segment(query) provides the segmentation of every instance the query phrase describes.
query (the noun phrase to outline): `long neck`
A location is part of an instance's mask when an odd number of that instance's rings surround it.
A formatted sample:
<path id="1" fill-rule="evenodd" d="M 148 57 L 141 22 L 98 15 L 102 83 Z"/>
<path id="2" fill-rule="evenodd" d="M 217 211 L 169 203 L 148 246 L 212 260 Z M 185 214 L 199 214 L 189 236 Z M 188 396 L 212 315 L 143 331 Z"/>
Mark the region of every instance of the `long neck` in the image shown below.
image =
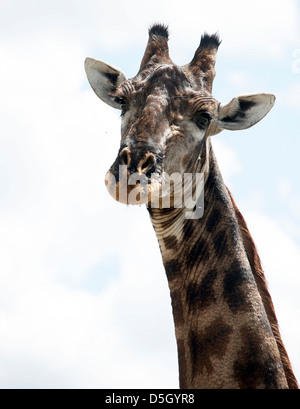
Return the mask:
<path id="1" fill-rule="evenodd" d="M 209 173 L 205 183 L 204 194 L 204 216 L 198 220 L 185 219 L 185 209 L 148 209 L 157 235 L 170 289 L 178 350 L 180 387 L 185 388 L 289 388 L 278 345 L 273 333 L 268 315 L 258 287 L 244 243 L 236 208 L 222 179 L 211 146 L 209 152 Z"/>

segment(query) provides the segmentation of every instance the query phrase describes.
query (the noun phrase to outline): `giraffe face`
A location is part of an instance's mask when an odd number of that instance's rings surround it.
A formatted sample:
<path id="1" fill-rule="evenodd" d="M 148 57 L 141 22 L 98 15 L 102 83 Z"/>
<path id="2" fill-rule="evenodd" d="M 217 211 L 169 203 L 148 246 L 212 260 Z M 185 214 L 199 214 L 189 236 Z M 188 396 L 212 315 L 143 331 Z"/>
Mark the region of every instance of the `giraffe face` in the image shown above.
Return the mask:
<path id="1" fill-rule="evenodd" d="M 139 203 L 147 203 L 154 191 L 161 190 L 161 184 L 165 174 L 171 175 L 175 173 L 182 175 L 189 171 L 188 167 L 191 157 L 191 152 L 198 151 L 207 134 L 211 122 L 215 116 L 217 102 L 205 92 L 195 90 L 181 68 L 170 64 L 160 65 L 150 72 L 143 72 L 131 80 L 127 80 L 120 85 L 114 94 L 114 98 L 121 108 L 121 142 L 118 154 L 106 177 L 107 188 L 114 197 L 119 189 L 120 177 L 133 183 L 127 183 L 127 194 L 119 195 L 118 199 L 127 203 L 135 203 L 137 193 Z"/>
<path id="2" fill-rule="evenodd" d="M 149 41 L 138 74 L 128 81 L 122 72 L 106 63 L 88 58 L 85 63 L 85 67 L 89 81 L 96 94 L 105 102 L 117 109 L 121 109 L 121 140 L 119 152 L 113 164 L 107 173 L 105 180 L 109 193 L 118 201 L 130 204 L 149 203 L 153 195 L 159 195 L 166 175 L 194 173 L 195 165 L 204 158 L 207 138 L 225 129 L 235 130 L 248 128 L 264 117 L 274 104 L 275 96 L 264 94 L 245 96 L 235 98 L 225 105 L 220 105 L 211 93 L 214 76 L 215 56 L 220 43 L 217 36 L 203 36 L 191 64 L 181 67 L 174 64 L 168 55 L 168 33 L 165 27 L 157 25 L 149 30 Z"/>
<path id="3" fill-rule="evenodd" d="M 120 154 L 124 148 L 128 154 L 126 158 L 132 164 L 132 171 L 141 171 L 148 175 L 154 172 L 159 176 L 163 171 L 183 173 L 186 169 L 185 162 L 189 160 L 190 154 L 203 139 L 215 114 L 217 107 L 217 101 L 205 92 L 194 89 L 190 81 L 181 68 L 174 65 L 169 64 L 157 66 L 150 74 L 143 72 L 132 80 L 128 80 L 118 88 L 115 99 L 120 105 L 121 111 L 121 141 Z M 153 159 L 145 162 L 147 156 Z"/>

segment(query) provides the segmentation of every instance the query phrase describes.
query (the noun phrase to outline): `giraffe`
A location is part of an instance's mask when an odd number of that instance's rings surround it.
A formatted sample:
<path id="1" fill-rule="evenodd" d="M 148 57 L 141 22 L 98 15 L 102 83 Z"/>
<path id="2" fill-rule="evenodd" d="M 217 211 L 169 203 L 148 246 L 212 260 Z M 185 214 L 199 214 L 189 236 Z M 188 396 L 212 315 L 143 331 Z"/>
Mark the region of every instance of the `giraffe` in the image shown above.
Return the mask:
<path id="1" fill-rule="evenodd" d="M 280 335 L 276 316 L 256 247 L 245 222 L 222 178 L 211 143 L 211 137 L 224 130 L 240 130 L 249 128 L 261 120 L 274 105 L 275 97 L 269 94 L 246 95 L 233 98 L 228 104 L 221 104 L 212 95 L 217 50 L 221 42 L 217 34 L 212 35 L 204 34 L 191 62 L 183 66 L 175 65 L 169 56 L 168 41 L 168 27 L 155 23 L 149 30 L 148 43 L 137 75 L 130 80 L 118 69 L 101 61 L 90 58 L 85 59 L 85 68 L 89 83 L 99 98 L 114 108 L 121 110 L 121 142 L 117 158 L 107 173 L 105 181 L 109 193 L 118 201 L 129 204 L 144 203 L 148 210 L 158 241 L 170 291 L 178 353 L 179 387 L 191 389 L 248 389 L 297 389 L 298 385 Z M 203 175 L 200 193 L 192 185 L 192 193 L 195 199 L 192 206 L 182 200 L 179 207 L 174 200 L 175 182 L 168 191 L 170 199 L 168 207 L 163 205 L 163 190 L 165 175 L 180 175 L 184 181 L 184 174 Z M 153 207 L 152 199 L 156 194 L 160 198 Z"/>

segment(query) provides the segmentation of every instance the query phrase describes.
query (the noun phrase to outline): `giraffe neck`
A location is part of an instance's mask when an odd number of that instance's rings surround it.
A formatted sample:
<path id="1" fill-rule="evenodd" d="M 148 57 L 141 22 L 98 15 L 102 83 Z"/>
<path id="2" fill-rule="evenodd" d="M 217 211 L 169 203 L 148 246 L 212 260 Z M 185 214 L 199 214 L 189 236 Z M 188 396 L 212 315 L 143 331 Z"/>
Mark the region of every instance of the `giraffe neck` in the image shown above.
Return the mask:
<path id="1" fill-rule="evenodd" d="M 209 152 L 209 173 L 205 183 L 204 198 L 204 216 L 198 220 L 185 219 L 184 209 L 148 209 L 159 243 L 170 289 L 179 361 L 179 379 L 181 388 L 289 388 L 278 345 L 274 336 L 271 326 L 245 247 L 237 216 L 237 210 L 222 179 L 211 146 Z"/>

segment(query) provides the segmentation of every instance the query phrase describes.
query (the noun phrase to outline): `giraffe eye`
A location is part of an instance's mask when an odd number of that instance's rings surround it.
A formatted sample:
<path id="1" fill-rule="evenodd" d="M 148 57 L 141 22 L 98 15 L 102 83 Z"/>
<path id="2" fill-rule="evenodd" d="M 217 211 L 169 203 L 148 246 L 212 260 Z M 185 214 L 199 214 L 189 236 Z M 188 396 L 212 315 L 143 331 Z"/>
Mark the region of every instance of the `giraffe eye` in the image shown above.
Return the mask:
<path id="1" fill-rule="evenodd" d="M 199 112 L 195 114 L 194 121 L 199 128 L 203 130 L 204 129 L 208 126 L 209 123 L 212 118 L 211 114 L 208 112 Z"/>
<path id="2" fill-rule="evenodd" d="M 121 98 L 117 97 L 116 99 L 115 97 L 115 101 L 120 105 L 121 112 L 121 116 L 123 116 L 126 112 L 128 108 L 127 101 L 123 98 Z"/>

